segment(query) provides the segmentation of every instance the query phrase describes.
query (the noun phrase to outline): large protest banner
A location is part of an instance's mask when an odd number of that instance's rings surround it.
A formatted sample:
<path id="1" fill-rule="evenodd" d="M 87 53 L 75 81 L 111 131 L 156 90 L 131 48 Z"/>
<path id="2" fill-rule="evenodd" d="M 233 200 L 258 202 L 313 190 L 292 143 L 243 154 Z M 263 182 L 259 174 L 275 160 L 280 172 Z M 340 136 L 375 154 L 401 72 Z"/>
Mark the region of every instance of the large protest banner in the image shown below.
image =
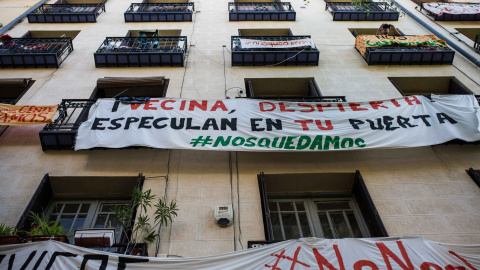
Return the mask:
<path id="1" fill-rule="evenodd" d="M 397 270 L 480 270 L 480 245 L 460 245 L 446 244 L 424 240 L 422 237 L 359 238 L 331 239 L 307 238 L 286 241 L 261 247 L 211 256 L 186 258 L 170 258 L 140 257 L 110 253 L 89 249 L 54 241 L 30 243 L 4 246 L 0 246 L 0 269 L 46 269 L 53 270 L 78 269 L 82 270 L 89 269 L 115 270 L 120 269 L 170 269 L 223 270 L 235 269 L 240 270 L 278 270 L 282 269 L 299 270 L 317 269 L 328 270 L 378 270 L 382 269 Z"/>
<path id="2" fill-rule="evenodd" d="M 123 104 L 113 99 L 100 99 L 91 107 L 88 120 L 80 125 L 75 150 L 99 147 L 118 148 L 137 146 L 171 149 L 227 150 L 240 151 L 260 151 L 275 150 L 316 151 L 427 146 L 446 142 L 456 138 L 466 141 L 480 141 L 479 121 L 480 117 L 479 105 L 473 95 L 448 95 L 440 96 L 408 96 L 396 99 L 366 102 L 325 103 L 319 102 L 295 102 L 249 99 L 215 100 L 153 99 L 144 104 Z"/>
<path id="3" fill-rule="evenodd" d="M 58 105 L 48 106 L 41 106 L 19 105 L 0 104 L 0 125 L 36 125 L 41 124 L 52 123 L 52 119 L 55 114 L 57 110 Z"/>

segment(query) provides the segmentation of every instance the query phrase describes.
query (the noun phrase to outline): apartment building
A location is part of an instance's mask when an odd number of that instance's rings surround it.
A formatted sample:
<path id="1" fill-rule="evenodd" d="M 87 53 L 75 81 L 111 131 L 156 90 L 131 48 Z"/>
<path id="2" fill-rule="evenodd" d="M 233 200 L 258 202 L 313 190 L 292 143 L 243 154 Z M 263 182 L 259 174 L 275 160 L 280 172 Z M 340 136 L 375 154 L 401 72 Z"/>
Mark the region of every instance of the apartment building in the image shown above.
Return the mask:
<path id="1" fill-rule="evenodd" d="M 212 136 L 230 128 L 229 123 L 191 123 L 187 117 L 202 115 L 203 100 L 210 110 L 216 101 L 245 103 L 265 100 L 271 104 L 286 101 L 314 104 L 345 102 L 352 104 L 382 100 L 408 99 L 412 95 L 449 94 L 473 96 L 480 94 L 480 29 L 477 16 L 440 20 L 420 2 L 396 0 L 396 7 L 384 2 L 354 5 L 350 3 L 320 0 L 281 2 L 277 1 L 167 0 L 126 1 L 122 0 L 46 0 L 29 4 L 29 13 L 11 28 L 5 22 L 1 33 L 8 36 L 1 47 L 0 94 L 6 103 L 20 105 L 60 105 L 50 125 L 2 125 L 0 140 L 0 222 L 28 231 L 31 222 L 27 217 L 30 211 L 44 213 L 52 220 L 60 219 L 69 230 L 105 227 L 113 220 L 109 205 L 130 205 L 133 187 L 140 187 L 167 201 L 176 201 L 179 213 L 171 225 L 161 228 L 159 239 L 148 246 L 148 255 L 154 257 L 158 254 L 186 257 L 206 256 L 247 249 L 250 245 L 306 237 L 333 238 L 358 238 L 400 236 L 421 236 L 428 240 L 463 245 L 480 244 L 480 147 L 477 143 L 451 139 L 418 146 L 422 138 L 410 138 L 412 147 L 405 145 L 363 149 L 352 142 L 331 141 L 313 151 L 264 148 L 208 149 L 162 146 L 175 139 L 177 133 L 153 138 L 160 146 L 122 145 L 132 133 L 101 139 L 111 146 L 87 145 L 90 150 L 80 147 L 79 125 L 87 120 L 96 100 L 105 98 L 134 97 L 170 100 L 164 109 L 186 100 L 194 109 L 182 122 L 168 123 L 193 134 L 203 125 Z M 383 23 L 391 24 L 390 41 L 414 36 L 433 35 L 436 42 L 446 41 L 448 46 L 408 48 L 400 47 L 356 48 L 356 36 L 375 35 Z M 213 220 L 216 206 L 231 206 L 234 214 L 233 225 L 221 227 Z M 266 111 L 254 113 L 258 130 L 279 128 Z M 396 142 L 396 134 L 382 139 Z M 111 124 L 103 121 L 96 126 L 106 128 Z M 291 47 L 278 49 L 284 43 Z"/>

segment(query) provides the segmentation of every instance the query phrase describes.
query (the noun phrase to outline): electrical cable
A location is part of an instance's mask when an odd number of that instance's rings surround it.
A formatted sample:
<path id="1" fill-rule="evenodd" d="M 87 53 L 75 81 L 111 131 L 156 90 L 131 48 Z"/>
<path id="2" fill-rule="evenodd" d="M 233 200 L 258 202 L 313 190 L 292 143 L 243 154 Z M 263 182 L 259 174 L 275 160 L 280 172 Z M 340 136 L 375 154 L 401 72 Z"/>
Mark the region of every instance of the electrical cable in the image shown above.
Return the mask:
<path id="1" fill-rule="evenodd" d="M 240 212 L 241 214 L 240 207 L 240 202 L 239 183 L 239 175 L 238 156 L 238 151 L 235 151 L 236 170 L 237 178 L 237 203 L 238 219 L 238 223 L 239 233 L 238 240 L 241 246 L 242 250 L 244 249 L 241 239 L 242 235 L 241 227 L 241 223 Z"/>
<path id="2" fill-rule="evenodd" d="M 225 94 L 225 98 L 226 96 L 227 89 L 226 84 L 226 71 L 225 56 L 225 51 L 226 50 L 222 49 L 223 58 L 224 64 L 223 62 L 224 72 L 224 80 Z M 223 44 L 223 48 L 226 48 L 225 44 L 224 46 Z"/>
<path id="3" fill-rule="evenodd" d="M 186 74 L 188 62 L 188 58 L 191 50 L 190 51 L 190 47 L 186 56 L 185 63 L 184 72 L 182 80 L 180 96 L 178 97 L 182 98 L 184 82 Z M 201 12 L 200 11 L 196 11 L 193 19 L 192 34 L 191 32 L 190 38 L 192 41 L 192 37 L 195 38 L 195 42 L 196 41 L 195 32 L 195 26 L 197 18 L 197 13 Z M 197 6 L 199 6 L 198 0 L 197 2 Z M 189 45 L 192 46 L 192 45 L 193 44 Z"/>
<path id="4" fill-rule="evenodd" d="M 234 203 L 233 202 L 233 175 L 232 160 L 231 151 L 229 151 L 228 154 L 228 158 L 230 177 L 230 181 L 231 197 L 231 201 L 233 216 L 235 216 L 235 212 L 233 208 Z M 233 237 L 234 247 L 234 251 L 236 251 L 237 250 L 236 245 L 236 235 L 235 222 L 235 218 L 233 218 L 233 229 L 234 233 Z"/>
<path id="5" fill-rule="evenodd" d="M 165 182 L 164 197 L 163 199 L 165 203 L 167 199 L 167 195 L 169 180 L 170 165 L 171 153 L 171 149 L 169 149 L 168 157 L 167 162 L 167 175 L 165 176 L 157 176 L 160 177 L 164 177 L 166 181 Z M 160 225 L 157 232 L 158 234 L 158 238 L 157 236 L 156 244 L 155 255 L 158 254 L 160 246 L 160 235 L 161 227 Z M 148 178 L 152 178 L 154 177 L 150 177 Z M 170 243 L 170 238 L 169 241 Z"/>

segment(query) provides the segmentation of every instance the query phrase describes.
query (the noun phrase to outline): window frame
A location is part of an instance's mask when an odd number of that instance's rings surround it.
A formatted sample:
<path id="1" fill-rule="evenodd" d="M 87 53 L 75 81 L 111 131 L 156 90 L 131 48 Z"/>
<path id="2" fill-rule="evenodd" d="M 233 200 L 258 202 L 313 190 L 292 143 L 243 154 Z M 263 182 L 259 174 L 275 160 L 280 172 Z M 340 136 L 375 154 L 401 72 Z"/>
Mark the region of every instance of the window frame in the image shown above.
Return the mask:
<path id="1" fill-rule="evenodd" d="M 304 212 L 302 211 L 298 211 L 295 202 L 301 201 L 304 203 L 305 211 L 309 226 L 312 236 L 306 236 L 311 237 L 326 238 L 322 228 L 322 224 L 318 215 L 319 212 L 342 212 L 345 219 L 350 235 L 355 236 L 347 215 L 346 212 L 352 212 L 355 218 L 362 235 L 362 237 L 370 237 L 368 230 L 359 208 L 353 196 L 341 196 L 328 198 L 318 195 L 311 197 L 305 197 L 299 198 L 284 196 L 274 196 L 268 200 L 269 203 L 273 202 L 277 203 L 277 209 L 280 209 L 278 203 L 281 202 L 292 202 L 294 207 L 294 211 L 284 211 L 278 210 L 270 212 L 270 216 L 277 214 L 280 221 L 280 225 L 283 239 L 276 239 L 273 236 L 273 240 L 288 240 L 285 236 L 281 214 L 292 212 L 296 214 L 297 226 L 301 223 L 299 219 L 298 212 Z M 325 211 L 320 211 L 315 204 L 318 202 L 347 202 L 350 208 L 351 209 L 337 209 Z M 329 227 L 331 228 L 334 235 L 334 239 L 338 239 L 337 231 L 335 231 L 329 214 L 326 215 L 329 222 Z M 299 225 L 299 233 L 300 237 L 305 237 L 301 228 Z"/>

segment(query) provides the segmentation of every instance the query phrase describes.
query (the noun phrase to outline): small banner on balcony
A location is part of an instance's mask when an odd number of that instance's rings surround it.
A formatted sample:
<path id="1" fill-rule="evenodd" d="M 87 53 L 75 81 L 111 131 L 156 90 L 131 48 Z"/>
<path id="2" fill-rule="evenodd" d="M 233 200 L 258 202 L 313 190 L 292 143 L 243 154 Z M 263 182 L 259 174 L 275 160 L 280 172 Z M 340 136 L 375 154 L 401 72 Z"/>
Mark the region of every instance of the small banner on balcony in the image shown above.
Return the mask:
<path id="1" fill-rule="evenodd" d="M 56 113 L 58 105 L 46 106 L 40 106 L 20 105 L 16 105 L 0 104 L 0 125 L 39 125 L 43 124 L 52 123 L 52 119 Z"/>
<path id="2" fill-rule="evenodd" d="M 129 269 L 185 269 L 208 270 L 235 270 L 239 269 L 272 270 L 286 269 L 303 270 L 313 269 L 338 270 L 362 270 L 395 269 L 412 270 L 416 269 L 427 270 L 438 270 L 442 269 L 453 270 L 473 270 L 480 269 L 480 245 L 464 245 L 446 244 L 425 240 L 420 237 L 390 237 L 388 238 L 359 238 L 331 239 L 309 238 L 290 240 L 268 245 L 218 255 L 199 257 L 164 258 L 132 256 L 99 251 L 80 247 L 50 240 L 50 241 L 0 246 L 0 269 L 102 269 L 106 270 Z"/>
<path id="3" fill-rule="evenodd" d="M 259 48 L 268 49 L 291 48 L 300 48 L 308 47 L 315 48 L 315 44 L 311 38 L 298 39 L 292 40 L 262 40 L 248 39 L 240 38 L 240 45 L 242 49 L 250 49 Z"/>
<path id="4" fill-rule="evenodd" d="M 142 146 L 155 148 L 239 151 L 320 151 L 412 147 L 440 144 L 455 139 L 467 141 L 480 141 L 479 121 L 480 115 L 478 102 L 473 95 L 432 95 L 430 96 L 407 96 L 402 98 L 379 101 L 339 103 L 273 101 L 252 99 L 200 100 L 174 99 L 170 98 L 149 100 L 146 104 L 123 104 L 113 99 L 100 99 L 91 107 L 88 120 L 80 125 L 75 146 L 76 150 L 99 147 L 110 148 L 122 148 L 132 146 Z"/>
<path id="5" fill-rule="evenodd" d="M 480 12 L 480 4 L 462 3 L 445 3 L 435 2 L 432 2 L 428 3 L 423 3 L 423 8 L 428 11 L 436 15 L 442 15 L 443 13 L 452 14 L 479 14 Z"/>
<path id="6" fill-rule="evenodd" d="M 355 42 L 355 46 L 359 52 L 363 55 L 365 55 L 367 47 L 378 47 L 395 46 L 418 47 L 446 47 L 447 43 L 444 41 L 437 38 L 433 35 L 427 35 L 405 36 L 397 36 L 363 35 L 357 35 Z"/>

